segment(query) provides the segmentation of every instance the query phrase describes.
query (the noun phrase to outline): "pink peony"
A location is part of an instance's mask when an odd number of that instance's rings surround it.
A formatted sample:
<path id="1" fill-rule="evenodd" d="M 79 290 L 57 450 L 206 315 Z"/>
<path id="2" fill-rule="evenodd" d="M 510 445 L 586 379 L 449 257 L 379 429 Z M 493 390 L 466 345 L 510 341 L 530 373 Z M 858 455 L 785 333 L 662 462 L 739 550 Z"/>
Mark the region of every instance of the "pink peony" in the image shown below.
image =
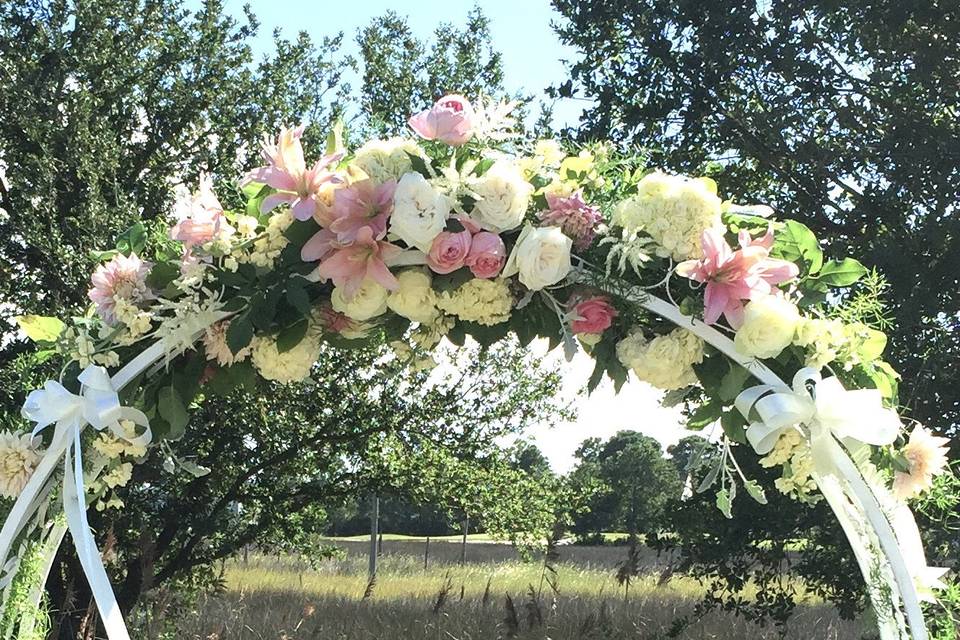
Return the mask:
<path id="1" fill-rule="evenodd" d="M 336 286 L 342 287 L 347 298 L 354 296 L 365 278 L 369 277 L 391 291 L 398 289 L 399 283 L 386 266 L 386 261 L 392 259 L 402 251 L 399 247 L 375 238 L 369 226 L 359 228 L 354 242 L 350 245 L 333 249 L 332 253 L 321 262 L 317 272 L 322 279 L 332 280 Z"/>
<path id="2" fill-rule="evenodd" d="M 247 173 L 246 182 L 264 183 L 278 191 L 266 197 L 261 206 L 261 212 L 265 213 L 277 206 L 285 203 L 291 206 L 293 216 L 299 220 L 306 220 L 312 217 L 318 208 L 320 190 L 327 182 L 340 182 L 341 178 L 329 169 L 339 161 L 343 154 L 338 153 L 322 157 L 309 170 L 306 165 L 300 140 L 305 127 L 301 126 L 294 129 L 283 128 L 274 143 L 269 137 L 263 142 L 261 156 L 268 163 Z"/>
<path id="3" fill-rule="evenodd" d="M 362 180 L 335 192 L 332 213 L 333 219 L 329 226 L 330 230 L 337 234 L 338 241 L 343 244 L 349 244 L 355 240 L 358 230 L 365 226 L 370 227 L 374 237 L 381 238 L 386 234 L 387 220 L 393 208 L 393 195 L 396 188 L 396 181 L 392 180 L 378 186 L 371 180 Z"/>
<path id="4" fill-rule="evenodd" d="M 177 203 L 176 210 L 179 220 L 170 231 L 170 238 L 184 243 L 188 255 L 193 247 L 201 245 L 218 237 L 230 237 L 236 232 L 225 218 L 222 206 L 212 189 L 212 182 L 209 176 L 201 175 L 198 190 L 189 198 Z"/>
<path id="5" fill-rule="evenodd" d="M 585 202 L 581 190 L 569 196 L 561 196 L 547 193 L 546 197 L 549 209 L 540 213 L 540 220 L 547 226 L 560 226 L 564 233 L 573 239 L 576 247 L 581 250 L 587 248 L 594 239 L 597 227 L 601 220 L 601 214 L 598 208 Z"/>
<path id="6" fill-rule="evenodd" d="M 134 254 L 127 256 L 119 254 L 106 263 L 99 265 L 91 277 L 92 287 L 88 292 L 89 299 L 96 304 L 98 314 L 108 324 L 114 324 L 116 320 L 114 313 L 117 299 L 122 299 L 132 304 L 136 305 L 144 301 L 155 299 L 154 293 L 146 284 L 146 278 L 152 267 L 151 263 L 143 261 Z"/>
<path id="7" fill-rule="evenodd" d="M 762 238 L 754 240 L 746 230 L 739 233 L 740 250 L 735 251 L 728 245 L 721 230 L 708 228 L 701 237 L 704 259 L 683 261 L 676 268 L 677 274 L 706 284 L 704 297 L 705 311 L 704 321 L 710 324 L 716 322 L 722 313 L 735 330 L 742 324 L 744 308 L 743 301 L 756 299 L 774 292 L 776 285 L 796 277 L 799 271 L 796 265 L 787 261 L 769 258 L 769 252 L 773 245 L 773 233 L 771 228 Z"/>
<path id="8" fill-rule="evenodd" d="M 438 234 L 434 239 L 427 257 L 427 263 L 434 272 L 441 274 L 448 274 L 464 266 L 466 260 L 471 250 L 472 239 L 470 231 L 452 232 L 445 231 Z"/>
<path id="9" fill-rule="evenodd" d="M 571 324 L 572 331 L 577 334 L 601 334 L 610 327 L 614 318 L 619 314 L 606 296 L 596 296 L 578 301 L 574 307 L 577 317 Z"/>
<path id="10" fill-rule="evenodd" d="M 483 231 L 473 236 L 469 253 L 463 263 L 469 267 L 473 275 L 478 278 L 489 279 L 497 276 L 506 262 L 506 251 L 505 246 L 500 236 L 494 233 Z"/>
<path id="11" fill-rule="evenodd" d="M 457 95 L 447 95 L 438 100 L 431 109 L 423 111 L 411 117 L 408 121 L 409 126 L 418 134 L 426 140 L 438 140 L 450 145 L 458 146 L 467 142 L 473 136 L 473 129 L 474 111 L 469 101 L 464 97 Z"/>

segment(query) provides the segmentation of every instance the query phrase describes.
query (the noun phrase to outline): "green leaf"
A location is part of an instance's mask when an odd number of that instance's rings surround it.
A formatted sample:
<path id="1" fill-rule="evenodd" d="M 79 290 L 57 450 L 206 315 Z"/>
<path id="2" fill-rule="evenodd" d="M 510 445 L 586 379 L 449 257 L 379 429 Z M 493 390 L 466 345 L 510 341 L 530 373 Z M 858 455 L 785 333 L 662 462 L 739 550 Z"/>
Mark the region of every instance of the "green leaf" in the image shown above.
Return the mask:
<path id="1" fill-rule="evenodd" d="M 687 425 L 689 429 L 699 430 L 713 423 L 721 417 L 722 411 L 722 405 L 712 400 L 696 408 L 689 418 Z"/>
<path id="2" fill-rule="evenodd" d="M 142 222 L 137 222 L 118 236 L 116 247 L 117 250 L 125 255 L 136 254 L 140 254 L 146 246 L 147 236 L 146 229 Z"/>
<path id="3" fill-rule="evenodd" d="M 303 246 L 310 238 L 320 230 L 319 226 L 312 218 L 305 221 L 295 220 L 286 230 L 283 235 L 291 244 L 298 248 Z M 299 257 L 299 248 L 297 254 Z"/>
<path id="4" fill-rule="evenodd" d="M 716 495 L 716 505 L 726 518 L 732 519 L 732 505 L 733 497 L 726 488 L 721 488 Z"/>
<path id="5" fill-rule="evenodd" d="M 702 493 L 715 483 L 721 468 L 720 462 L 718 461 L 708 472 L 696 489 L 696 493 Z"/>
<path id="6" fill-rule="evenodd" d="M 180 276 L 180 268 L 179 264 L 172 262 L 157 262 L 151 269 L 146 279 L 146 284 L 155 291 L 162 291 L 174 280 Z"/>
<path id="7" fill-rule="evenodd" d="M 878 359 L 882 356 L 887 344 L 887 338 L 886 334 L 878 330 L 868 328 L 866 331 L 866 336 L 859 346 L 857 352 L 861 360 L 868 362 Z"/>
<path id="8" fill-rule="evenodd" d="M 425 160 L 419 155 L 408 152 L 406 152 L 411 162 L 411 165 L 414 171 L 421 174 L 424 178 L 429 179 L 432 177 L 427 167 Z"/>
<path id="9" fill-rule="evenodd" d="M 160 389 L 157 400 L 157 406 L 159 414 L 169 425 L 170 429 L 168 438 L 172 440 L 177 440 L 184 434 L 186 426 L 189 420 L 189 414 L 177 390 L 172 386 L 168 386 Z"/>
<path id="10" fill-rule="evenodd" d="M 783 230 L 777 234 L 773 251 L 774 255 L 795 263 L 800 262 L 806 267 L 806 274 L 813 275 L 820 271 L 823 264 L 823 255 L 815 236 L 809 228 L 798 222 L 789 219 L 785 224 Z"/>
<path id="11" fill-rule="evenodd" d="M 732 402 L 743 389 L 751 374 L 743 367 L 728 360 L 729 366 L 729 370 L 723 377 L 720 382 L 719 393 L 720 399 L 726 402 Z"/>
<path id="12" fill-rule="evenodd" d="M 102 262 L 111 259 L 119 253 L 117 250 L 105 250 L 107 251 L 90 250 L 88 252 L 88 256 L 91 261 L 98 262 Z"/>
<path id="13" fill-rule="evenodd" d="M 249 345 L 253 338 L 254 332 L 253 326 L 250 320 L 249 311 L 238 316 L 231 320 L 226 332 L 226 341 L 228 346 L 233 354 L 237 354 Z"/>
<path id="14" fill-rule="evenodd" d="M 277 336 L 277 346 L 278 352 L 283 353 L 292 349 L 300 343 L 306 335 L 309 327 L 308 319 L 304 318 L 282 331 Z"/>
<path id="15" fill-rule="evenodd" d="M 829 260 L 822 268 L 816 277 L 819 282 L 835 287 L 846 287 L 850 286 L 858 281 L 867 274 L 867 270 L 858 260 L 851 258 L 845 258 L 841 261 Z"/>
<path id="16" fill-rule="evenodd" d="M 767 499 L 763 489 L 756 480 L 751 479 L 751 480 L 746 481 L 744 485 L 746 490 L 750 497 L 760 504 L 767 504 Z"/>
<path id="17" fill-rule="evenodd" d="M 301 277 L 295 277 L 290 279 L 287 286 L 286 297 L 287 302 L 295 309 L 305 316 L 310 314 L 312 310 L 310 298 L 305 289 L 309 282 Z"/>
<path id="18" fill-rule="evenodd" d="M 66 327 L 64 323 L 59 318 L 34 315 L 15 316 L 16 322 L 28 337 L 35 342 L 55 342 Z"/>
<path id="19" fill-rule="evenodd" d="M 734 409 L 724 412 L 721 417 L 721 425 L 726 436 L 732 441 L 743 444 L 747 443 L 745 432 L 747 424 L 745 419 L 739 411 Z"/>
<path id="20" fill-rule="evenodd" d="M 327 156 L 341 151 L 344 149 L 343 135 L 344 129 L 344 121 L 338 117 L 335 121 L 326 139 L 326 145 L 325 152 Z"/>

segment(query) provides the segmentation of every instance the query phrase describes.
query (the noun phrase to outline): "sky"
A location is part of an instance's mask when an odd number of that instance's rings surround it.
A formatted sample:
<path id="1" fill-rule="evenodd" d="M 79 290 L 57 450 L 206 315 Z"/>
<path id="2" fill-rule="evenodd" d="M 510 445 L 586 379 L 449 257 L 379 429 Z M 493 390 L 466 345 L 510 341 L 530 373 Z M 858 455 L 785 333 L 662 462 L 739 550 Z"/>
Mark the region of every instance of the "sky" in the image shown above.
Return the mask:
<path id="1" fill-rule="evenodd" d="M 347 53 L 356 53 L 354 37 L 358 29 L 390 8 L 407 17 L 411 28 L 418 37 L 428 39 L 438 24 L 443 22 L 462 23 L 468 11 L 478 3 L 489 19 L 493 42 L 503 55 L 506 89 L 542 96 L 544 88 L 567 79 L 563 61 L 575 58 L 575 52 L 561 44 L 550 23 L 563 19 L 552 8 L 548 0 L 421 0 L 413 1 L 367 0 L 348 2 L 273 0 L 226 0 L 227 11 L 240 16 L 245 2 L 249 2 L 262 27 L 253 48 L 258 55 L 272 51 L 272 32 L 278 27 L 286 38 L 293 38 L 302 29 L 316 40 L 343 30 L 348 46 Z M 572 401 L 578 417 L 575 421 L 550 427 L 532 424 L 526 435 L 541 449 L 557 472 L 568 472 L 575 463 L 574 453 L 581 442 L 588 437 L 608 438 L 622 429 L 638 430 L 657 438 L 666 447 L 690 433 L 682 429 L 678 410 L 661 408 L 659 404 L 660 393 L 648 385 L 631 379 L 617 395 L 611 382 L 606 381 L 588 397 L 581 393 L 593 369 L 593 361 L 581 350 L 570 364 L 564 361 L 561 349 L 549 355 L 548 363 L 560 366 L 565 375 L 561 400 Z M 554 126 L 575 125 L 585 103 L 569 99 L 555 103 Z M 545 342 L 532 347 L 540 356 L 546 351 Z"/>

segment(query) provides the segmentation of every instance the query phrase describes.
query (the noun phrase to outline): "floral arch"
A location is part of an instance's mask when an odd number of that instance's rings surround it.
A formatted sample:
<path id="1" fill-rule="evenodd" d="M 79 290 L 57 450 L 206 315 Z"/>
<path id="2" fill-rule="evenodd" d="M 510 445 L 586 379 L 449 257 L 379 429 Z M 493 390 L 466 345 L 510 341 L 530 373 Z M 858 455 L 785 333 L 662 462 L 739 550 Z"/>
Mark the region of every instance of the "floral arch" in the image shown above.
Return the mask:
<path id="1" fill-rule="evenodd" d="M 646 171 L 637 158 L 600 143 L 568 156 L 554 140 L 527 141 L 511 133 L 510 106 L 449 95 L 408 121 L 416 136 L 370 141 L 348 153 L 339 126 L 329 135 L 325 155 L 308 164 L 301 142 L 303 128 L 285 129 L 262 145 L 263 164 L 243 178 L 235 207 L 222 206 L 208 178 L 178 204 L 178 222 L 161 238 L 150 238 L 141 224 L 125 232 L 92 275 L 91 310 L 67 324 L 55 318 L 21 317 L 22 330 L 64 364 L 61 376 L 28 396 L 22 412 L 34 431 L 0 436 L 4 494 L 16 499 L 0 533 L 6 607 L 21 605 L 19 626 L 32 625 L 53 555 L 69 529 L 110 639 L 129 637 L 85 516 L 88 503 L 105 509 L 120 505 L 111 492 L 129 481 L 132 467 L 150 447 L 178 437 L 187 423 L 189 402 L 208 385 L 228 388 L 256 377 L 289 383 L 306 377 L 324 341 L 343 347 L 385 339 L 415 367 L 431 366 L 427 352 L 444 338 L 461 345 L 467 335 L 486 345 L 514 332 L 523 345 L 541 335 L 570 354 L 582 347 L 597 361 L 591 387 L 608 375 L 619 387 L 630 372 L 695 407 L 696 422 L 722 425 L 724 454 L 704 484 L 718 487 L 716 506 L 728 514 L 738 486 L 762 503 L 765 490 L 741 472 L 733 453 L 763 456 L 762 464 L 783 469 L 775 489 L 804 501 L 826 499 L 847 534 L 870 591 L 882 639 L 927 637 L 919 600 L 932 597 L 944 570 L 928 567 L 907 499 L 924 490 L 945 464 L 943 442 L 917 424 L 906 435 L 895 409 L 898 374 L 880 358 L 887 338 L 857 313 L 869 305 L 870 273 L 855 259 L 826 260 L 811 230 L 794 221 L 774 222 L 770 208 L 721 201 L 715 182 Z M 33 566 L 24 602 L 14 603 L 9 591 L 26 577 Z M 189 474 L 210 471 L 182 461 Z"/>

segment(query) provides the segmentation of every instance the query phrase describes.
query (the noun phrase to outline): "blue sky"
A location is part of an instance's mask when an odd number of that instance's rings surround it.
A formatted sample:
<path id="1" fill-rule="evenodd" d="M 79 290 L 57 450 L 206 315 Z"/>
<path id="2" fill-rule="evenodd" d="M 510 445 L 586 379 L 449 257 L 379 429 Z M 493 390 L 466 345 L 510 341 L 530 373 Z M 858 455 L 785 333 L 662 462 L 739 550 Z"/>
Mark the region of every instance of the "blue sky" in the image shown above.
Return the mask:
<path id="1" fill-rule="evenodd" d="M 385 0 L 361 0 L 353 2 L 332 2 L 325 0 L 226 0 L 227 12 L 240 16 L 244 4 L 248 3 L 262 24 L 254 47 L 258 55 L 272 50 L 272 31 L 278 27 L 285 37 L 292 38 L 303 29 L 316 40 L 343 31 L 351 54 L 356 51 L 354 37 L 358 29 L 390 9 L 408 18 L 411 28 L 418 37 L 427 39 L 439 23 L 463 24 L 468 10 L 479 5 L 490 19 L 493 41 L 502 54 L 507 89 L 543 96 L 543 89 L 568 78 L 561 60 L 574 58 L 575 51 L 562 45 L 550 23 L 563 19 L 553 9 L 548 0 L 425 0 L 401 2 Z M 583 106 L 583 101 L 561 100 L 555 106 L 555 126 L 575 125 Z"/>

